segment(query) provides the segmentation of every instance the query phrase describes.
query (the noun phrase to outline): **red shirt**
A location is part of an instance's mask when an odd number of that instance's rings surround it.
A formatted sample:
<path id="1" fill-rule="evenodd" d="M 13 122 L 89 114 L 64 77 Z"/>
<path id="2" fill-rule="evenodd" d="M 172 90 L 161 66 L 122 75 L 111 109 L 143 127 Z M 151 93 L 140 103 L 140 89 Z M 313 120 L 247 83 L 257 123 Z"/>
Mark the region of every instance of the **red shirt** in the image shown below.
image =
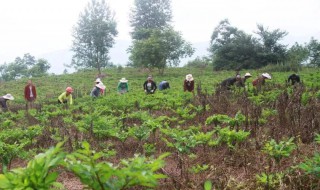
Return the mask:
<path id="1" fill-rule="evenodd" d="M 25 99 L 29 100 L 33 100 L 36 99 L 37 95 L 36 93 L 36 89 L 34 85 L 27 85 L 25 86 L 24 95 Z M 32 94 L 32 98 L 31 96 Z"/>

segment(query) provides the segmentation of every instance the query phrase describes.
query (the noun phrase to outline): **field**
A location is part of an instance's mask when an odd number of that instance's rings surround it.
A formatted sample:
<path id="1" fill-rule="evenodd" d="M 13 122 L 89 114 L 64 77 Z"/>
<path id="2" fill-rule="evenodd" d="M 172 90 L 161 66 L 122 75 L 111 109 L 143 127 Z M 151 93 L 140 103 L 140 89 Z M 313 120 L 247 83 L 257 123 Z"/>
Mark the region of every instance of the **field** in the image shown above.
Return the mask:
<path id="1" fill-rule="evenodd" d="M 23 89 L 27 79 L 1 83 L 0 96 L 10 92 L 16 99 L 9 102 L 9 112 L 0 114 L 0 159 L 2 168 L 0 172 L 0 189 L 28 189 L 82 189 L 86 187 L 92 189 L 233 189 L 319 189 L 320 165 L 319 145 L 320 141 L 320 103 L 320 70 L 306 68 L 299 73 L 302 80 L 302 85 L 290 86 L 285 82 L 289 73 L 271 73 L 272 77 L 259 92 L 252 87 L 251 81 L 264 71 L 249 71 L 254 76 L 247 81 L 247 88 L 235 88 L 229 91 L 220 90 L 218 85 L 223 79 L 234 76 L 236 72 L 228 71 L 214 72 L 209 68 L 200 69 L 192 68 L 169 68 L 161 77 L 156 71 L 150 71 L 127 68 L 114 68 L 103 71 L 102 80 L 107 88 L 106 95 L 93 100 L 89 94 L 96 76 L 95 71 L 85 71 L 67 75 L 43 77 L 32 79 L 37 88 L 38 96 L 35 109 L 27 110 L 23 98 Z M 158 84 L 162 80 L 170 81 L 171 90 L 157 91 L 154 95 L 144 95 L 142 84 L 150 73 Z M 57 105 L 57 97 L 68 85 L 74 88 L 74 106 Z M 183 91 L 183 82 L 185 75 L 192 73 L 195 79 L 195 95 Z M 129 81 L 129 93 L 122 95 L 117 94 L 116 89 L 118 80 L 125 76 Z M 248 71 L 241 71 L 242 76 Z"/>

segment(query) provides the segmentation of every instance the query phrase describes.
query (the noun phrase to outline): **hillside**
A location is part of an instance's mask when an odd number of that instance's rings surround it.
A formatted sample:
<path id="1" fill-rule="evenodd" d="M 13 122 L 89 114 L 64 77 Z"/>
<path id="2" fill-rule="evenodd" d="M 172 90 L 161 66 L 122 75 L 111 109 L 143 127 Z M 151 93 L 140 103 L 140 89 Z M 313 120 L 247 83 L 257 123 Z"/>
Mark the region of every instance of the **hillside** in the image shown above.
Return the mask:
<path id="1" fill-rule="evenodd" d="M 101 79 L 107 87 L 106 94 L 95 99 L 89 96 L 97 71 L 86 71 L 63 75 L 55 75 L 33 79 L 39 93 L 35 109 L 26 110 L 22 94 L 22 90 L 26 82 L 24 79 L 2 83 L 0 87 L 2 94 L 12 93 L 16 100 L 9 101 L 9 112 L 0 114 L 0 155 L 2 168 L 0 172 L 0 189 L 7 187 L 18 188 L 23 184 L 29 187 L 50 187 L 55 182 L 59 182 L 69 190 L 82 189 L 86 187 L 93 190 L 96 184 L 107 189 L 111 186 L 115 189 L 142 189 L 146 187 L 156 189 L 203 189 L 205 181 L 212 184 L 212 189 L 319 189 L 318 172 L 315 168 L 320 164 L 316 153 L 320 151 L 319 141 L 320 125 L 319 81 L 320 73 L 318 69 L 305 69 L 299 73 L 303 83 L 296 86 L 291 86 L 284 83 L 290 73 L 272 72 L 272 77 L 259 91 L 251 85 L 251 81 L 264 71 L 241 71 L 242 76 L 245 72 L 250 72 L 253 76 L 247 83 L 247 88 L 235 88 L 229 91 L 225 91 L 217 86 L 222 80 L 234 75 L 233 71 L 213 72 L 209 69 L 183 68 L 169 68 L 162 77 L 155 71 L 147 72 L 131 68 L 102 70 L 105 77 Z M 142 85 L 150 73 L 158 84 L 162 79 L 170 82 L 170 89 L 150 95 L 144 93 Z M 57 105 L 57 97 L 68 85 L 73 87 L 74 105 Z M 192 73 L 195 83 L 196 95 L 182 90 L 183 81 L 187 73 Z M 129 93 L 122 95 L 116 94 L 117 81 L 125 76 L 129 81 Z M 20 166 L 25 168 L 16 173 L 3 172 Z M 35 164 L 25 164 L 29 161 L 44 164 L 39 167 Z M 48 149 L 63 141 L 54 149 Z M 34 156 L 46 150 L 45 154 Z M 29 186 L 24 182 L 30 180 Z M 40 179 L 35 182 L 32 178 Z"/>

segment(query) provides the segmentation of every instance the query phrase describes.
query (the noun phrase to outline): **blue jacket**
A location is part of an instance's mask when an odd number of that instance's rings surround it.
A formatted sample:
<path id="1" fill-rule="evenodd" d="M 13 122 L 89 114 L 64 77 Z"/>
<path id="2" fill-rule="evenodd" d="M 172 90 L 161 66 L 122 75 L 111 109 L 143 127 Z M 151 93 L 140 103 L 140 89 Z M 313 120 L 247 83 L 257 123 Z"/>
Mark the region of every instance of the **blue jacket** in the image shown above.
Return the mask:
<path id="1" fill-rule="evenodd" d="M 159 90 L 163 90 L 171 88 L 170 87 L 169 82 L 165 81 L 163 81 L 159 83 Z"/>

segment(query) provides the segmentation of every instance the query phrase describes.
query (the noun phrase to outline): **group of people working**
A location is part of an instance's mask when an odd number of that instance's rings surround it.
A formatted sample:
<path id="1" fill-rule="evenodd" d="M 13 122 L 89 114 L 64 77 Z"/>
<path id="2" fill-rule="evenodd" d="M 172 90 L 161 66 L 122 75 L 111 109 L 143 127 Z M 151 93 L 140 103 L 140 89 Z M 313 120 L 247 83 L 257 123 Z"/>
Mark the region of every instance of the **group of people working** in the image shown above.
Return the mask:
<path id="1" fill-rule="evenodd" d="M 246 80 L 253 76 L 249 73 L 246 73 L 243 78 L 238 72 L 235 77 L 231 77 L 222 81 L 220 84 L 220 86 L 224 89 L 230 90 L 232 86 L 243 87 L 247 86 L 246 85 Z M 252 81 L 252 85 L 259 90 L 260 89 L 262 85 L 264 85 L 266 80 L 270 80 L 272 78 L 270 74 L 268 73 L 262 73 L 262 74 Z M 288 77 L 287 82 L 292 84 L 293 85 L 300 83 L 300 76 L 294 73 L 295 74 L 292 74 Z"/>
<path id="2" fill-rule="evenodd" d="M 249 73 L 246 73 L 243 78 L 238 72 L 235 77 L 231 77 L 222 81 L 220 84 L 221 87 L 225 89 L 230 90 L 233 85 L 240 87 L 245 87 L 246 83 L 246 80 L 253 76 Z M 160 81 L 158 88 L 156 84 L 157 83 L 153 80 L 152 76 L 148 76 L 146 80 L 143 85 L 144 92 L 147 94 L 154 94 L 157 89 L 162 90 L 169 89 L 170 85 L 168 81 Z M 27 104 L 27 108 L 34 108 L 34 101 L 36 100 L 37 96 L 36 88 L 33 84 L 31 80 L 28 80 L 27 84 L 24 89 L 24 97 Z M 99 77 L 94 82 L 94 86 L 90 94 L 93 98 L 99 97 L 100 95 L 104 95 L 106 87 L 103 83 Z M 73 91 L 72 87 L 67 87 L 65 91 L 59 95 L 58 100 L 58 104 L 64 104 L 69 102 L 70 106 L 73 102 L 72 95 Z M 183 83 L 183 87 L 184 91 L 190 92 L 194 93 L 194 79 L 192 74 L 187 74 Z M 252 81 L 252 85 L 257 88 L 261 88 L 262 85 L 264 85 L 266 80 L 271 79 L 271 75 L 267 73 L 263 73 L 256 79 Z M 121 78 L 118 83 L 117 88 L 117 93 L 122 94 L 129 92 L 129 87 L 127 78 Z M 11 94 L 7 94 L 3 96 L 0 96 L 0 104 L 3 111 L 8 111 L 7 102 L 9 100 L 14 100 L 14 98 Z M 293 85 L 300 83 L 300 76 L 296 74 L 292 74 L 288 77 L 287 82 Z"/>
<path id="3" fill-rule="evenodd" d="M 24 97 L 26 101 L 27 105 L 27 108 L 31 108 L 35 105 L 33 104 L 37 97 L 36 89 L 31 80 L 28 80 L 27 84 L 24 89 Z M 2 108 L 2 111 L 6 112 L 8 110 L 7 101 L 10 100 L 14 100 L 14 97 L 10 94 L 9 93 L 5 95 L 0 97 L 0 104 Z"/>
<path id="4" fill-rule="evenodd" d="M 148 76 L 147 80 L 144 82 L 143 87 L 146 94 L 153 94 L 157 90 L 157 86 L 155 82 L 151 76 Z M 192 74 L 187 74 L 183 84 L 184 91 L 186 92 L 186 91 L 190 92 L 194 92 L 194 80 Z M 170 85 L 168 81 L 161 81 L 159 84 L 159 90 L 163 90 L 171 88 L 170 87 Z"/>

